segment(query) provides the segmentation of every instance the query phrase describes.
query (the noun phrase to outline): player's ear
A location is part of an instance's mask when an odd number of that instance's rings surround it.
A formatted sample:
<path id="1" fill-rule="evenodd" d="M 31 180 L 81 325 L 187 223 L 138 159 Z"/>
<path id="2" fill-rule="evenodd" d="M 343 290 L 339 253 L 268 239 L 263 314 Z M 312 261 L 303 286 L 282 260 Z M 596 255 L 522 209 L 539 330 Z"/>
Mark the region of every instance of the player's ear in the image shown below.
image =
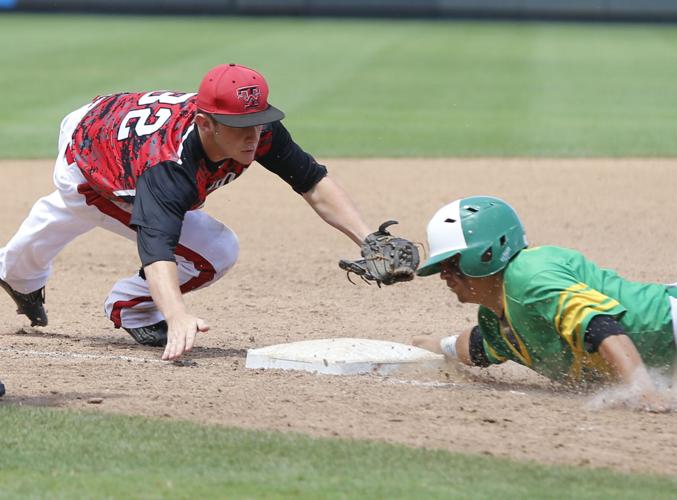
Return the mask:
<path id="1" fill-rule="evenodd" d="M 216 123 L 214 119 L 207 113 L 198 110 L 195 116 L 194 121 L 196 125 L 201 131 L 206 132 L 213 132 L 216 127 Z"/>

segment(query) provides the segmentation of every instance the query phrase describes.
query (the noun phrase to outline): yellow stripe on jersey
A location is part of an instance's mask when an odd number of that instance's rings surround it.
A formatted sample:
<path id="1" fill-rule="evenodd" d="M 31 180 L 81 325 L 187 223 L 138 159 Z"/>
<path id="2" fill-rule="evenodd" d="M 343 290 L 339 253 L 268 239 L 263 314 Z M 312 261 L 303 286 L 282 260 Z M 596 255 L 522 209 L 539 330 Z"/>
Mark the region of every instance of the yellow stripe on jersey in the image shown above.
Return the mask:
<path id="1" fill-rule="evenodd" d="M 508 360 L 509 359 L 497 353 L 491 345 L 485 340 L 484 342 L 483 340 L 483 345 L 489 350 L 488 354 L 495 359 L 501 363 L 502 363 Z"/>
<path id="2" fill-rule="evenodd" d="M 612 370 L 608 364 L 598 352 L 590 353 L 582 349 L 579 351 L 574 353 L 574 360 L 568 374 L 568 380 L 575 382 L 579 382 L 584 378 L 583 376 L 584 372 L 588 374 L 593 371 L 596 376 L 609 380 L 611 378 Z"/>
<path id="3" fill-rule="evenodd" d="M 560 323 L 562 315 L 562 311 L 565 301 L 573 294 L 583 290 L 590 287 L 582 283 L 580 283 L 571 286 L 562 292 L 560 294 L 558 302 L 558 305 L 554 320 L 556 330 L 559 332 L 560 330 Z"/>
<path id="4" fill-rule="evenodd" d="M 499 327 L 499 332 L 504 342 L 515 356 L 520 360 L 523 365 L 530 367 L 532 364 L 532 360 L 530 355 L 528 352 L 525 344 L 518 334 L 517 330 L 513 327 L 509 312 L 506 292 L 505 287 L 505 281 L 503 284 L 503 300 L 505 316 L 512 333 L 518 345 L 516 349 L 514 345 L 507 337 L 502 327 Z"/>
<path id="5" fill-rule="evenodd" d="M 606 296 L 583 283 L 578 283 L 561 292 L 555 317 L 555 326 L 558 332 L 571 348 L 574 360 L 568 376 L 572 379 L 579 380 L 584 369 L 591 369 L 603 374 L 610 372 L 608 365 L 598 353 L 589 353 L 585 350 L 582 325 L 585 319 L 594 312 L 604 312 L 610 310 L 619 305 L 616 300 Z"/>
<path id="6" fill-rule="evenodd" d="M 555 326 L 558 332 L 567 342 L 572 348 L 583 346 L 582 332 L 580 327 L 582 323 L 592 312 L 597 311 L 602 312 L 610 310 L 620 304 L 614 299 L 610 298 L 582 283 L 578 283 L 561 292 L 558 303 L 558 307 L 554 320 Z"/>

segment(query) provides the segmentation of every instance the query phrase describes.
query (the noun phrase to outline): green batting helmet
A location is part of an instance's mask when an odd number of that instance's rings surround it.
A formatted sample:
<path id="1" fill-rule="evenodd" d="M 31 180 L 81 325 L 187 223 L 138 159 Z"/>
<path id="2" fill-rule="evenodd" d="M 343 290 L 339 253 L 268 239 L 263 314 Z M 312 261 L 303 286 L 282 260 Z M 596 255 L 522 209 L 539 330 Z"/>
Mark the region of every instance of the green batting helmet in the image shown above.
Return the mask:
<path id="1" fill-rule="evenodd" d="M 430 257 L 416 273 L 420 276 L 427 276 L 441 272 L 441 262 L 456 255 L 460 255 L 459 268 L 462 273 L 471 277 L 482 277 L 492 275 L 504 269 L 512 257 L 528 245 L 524 229 L 514 209 L 502 199 L 486 196 L 475 196 L 457 200 L 443 207 L 434 214 L 427 227 L 428 243 L 430 251 Z"/>

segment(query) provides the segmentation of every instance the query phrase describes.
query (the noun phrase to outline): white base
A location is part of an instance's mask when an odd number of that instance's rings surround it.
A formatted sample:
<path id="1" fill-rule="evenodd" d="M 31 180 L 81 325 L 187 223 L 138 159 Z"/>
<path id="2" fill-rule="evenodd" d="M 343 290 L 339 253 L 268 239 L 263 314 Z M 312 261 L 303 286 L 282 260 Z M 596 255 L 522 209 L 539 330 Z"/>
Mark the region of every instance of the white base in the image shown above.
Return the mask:
<path id="1" fill-rule="evenodd" d="M 245 367 L 255 369 L 272 369 L 297 370 L 336 375 L 350 375 L 368 373 L 387 375 L 403 367 L 428 368 L 439 368 L 444 362 L 444 356 L 413 346 L 394 342 L 349 338 L 335 338 L 288 343 L 248 350 Z"/>

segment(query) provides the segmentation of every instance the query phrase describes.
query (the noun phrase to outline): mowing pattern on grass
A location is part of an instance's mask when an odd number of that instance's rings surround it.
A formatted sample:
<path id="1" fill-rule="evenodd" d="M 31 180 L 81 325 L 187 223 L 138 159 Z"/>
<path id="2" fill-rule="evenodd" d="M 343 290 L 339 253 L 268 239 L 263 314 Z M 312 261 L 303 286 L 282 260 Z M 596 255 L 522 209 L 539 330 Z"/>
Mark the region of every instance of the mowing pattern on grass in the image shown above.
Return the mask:
<path id="1" fill-rule="evenodd" d="M 319 156 L 385 157 L 406 156 L 674 156 L 677 150 L 672 131 L 677 118 L 677 30 L 676 26 L 477 23 L 461 22 L 308 20 L 300 19 L 178 18 L 20 15 L 0 15 L 0 63 L 6 70 L 0 76 L 5 105 L 0 116 L 0 157 L 12 158 L 53 156 L 59 121 L 69 111 L 98 95 L 120 91 L 165 89 L 191 91 L 196 89 L 203 74 L 217 63 L 236 62 L 258 68 L 271 80 L 271 101 L 288 113 L 287 123 L 302 146 Z"/>

